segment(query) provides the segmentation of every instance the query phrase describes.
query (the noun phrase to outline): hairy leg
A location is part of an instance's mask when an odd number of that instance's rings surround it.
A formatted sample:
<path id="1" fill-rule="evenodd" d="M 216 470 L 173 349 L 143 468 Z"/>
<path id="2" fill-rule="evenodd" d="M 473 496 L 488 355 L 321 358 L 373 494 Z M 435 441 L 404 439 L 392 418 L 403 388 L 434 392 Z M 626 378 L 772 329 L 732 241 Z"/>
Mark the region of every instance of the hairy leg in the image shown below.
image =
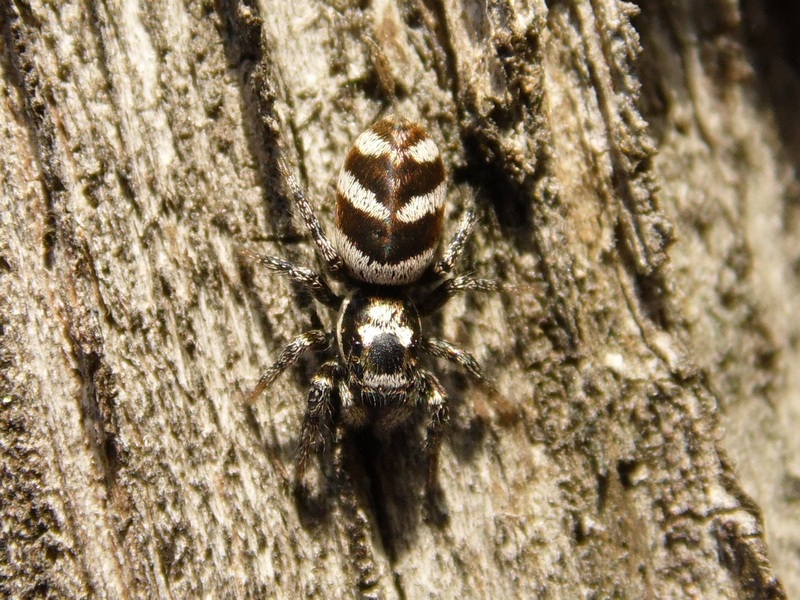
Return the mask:
<path id="1" fill-rule="evenodd" d="M 495 281 L 491 280 L 476 278 L 466 275 L 461 275 L 450 279 L 446 279 L 434 289 L 430 293 L 417 307 L 421 315 L 427 316 L 437 311 L 451 298 L 457 294 L 470 291 L 489 292 L 496 292 L 506 288 L 505 286 Z"/>
<path id="2" fill-rule="evenodd" d="M 248 396 L 247 403 L 253 403 L 267 387 L 271 385 L 279 375 L 296 362 L 306 350 L 311 349 L 318 351 L 324 350 L 332 343 L 333 335 L 323 331 L 315 330 L 303 334 L 295 338 L 282 352 L 276 361 L 264 372 L 256 385 Z"/>
<path id="3" fill-rule="evenodd" d="M 340 396 L 341 422 L 349 427 L 356 428 L 362 427 L 368 424 L 370 417 L 369 412 L 365 406 L 355 398 L 345 378 L 343 378 L 339 383 L 338 387 Z"/>
<path id="4" fill-rule="evenodd" d="M 239 254 L 245 261 L 257 263 L 272 271 L 287 275 L 291 280 L 300 285 L 310 293 L 321 303 L 335 310 L 339 310 L 342 300 L 329 286 L 322 276 L 310 269 L 297 266 L 278 257 L 257 254 L 245 249 L 240 249 Z"/>
<path id="5" fill-rule="evenodd" d="M 446 341 L 437 338 L 427 337 L 422 340 L 421 347 L 422 351 L 436 357 L 444 359 L 459 365 L 475 380 L 487 386 L 488 382 L 475 358 L 468 352 Z"/>
<path id="6" fill-rule="evenodd" d="M 436 377 L 430 371 L 420 369 L 419 373 L 422 381 L 419 397 L 419 401 L 425 405 L 430 413 L 425 444 L 428 472 L 428 486 L 432 486 L 435 480 L 438 468 L 438 457 L 444 430 L 449 418 L 449 408 L 446 393 Z"/>
<path id="7" fill-rule="evenodd" d="M 477 217 L 473 208 L 471 207 L 467 209 L 456 234 L 449 244 L 443 256 L 434 267 L 434 272 L 440 276 L 448 274 L 451 272 L 455 263 L 459 257 L 477 221 Z"/>
<path id="8" fill-rule="evenodd" d="M 292 195 L 294 203 L 317 248 L 319 254 L 331 274 L 335 277 L 344 273 L 344 262 L 336 249 L 325 234 L 314 212 L 308 199 L 299 184 L 283 159 L 279 159 L 278 164 L 281 175 L 286 182 Z"/>
<path id="9" fill-rule="evenodd" d="M 307 405 L 301 432 L 297 460 L 296 481 L 300 480 L 304 473 L 306 464 L 311 452 L 319 447 L 323 447 L 333 434 L 334 410 L 334 397 L 341 375 L 341 368 L 336 360 L 332 360 L 325 363 L 321 366 L 311 381 L 307 397 Z"/>

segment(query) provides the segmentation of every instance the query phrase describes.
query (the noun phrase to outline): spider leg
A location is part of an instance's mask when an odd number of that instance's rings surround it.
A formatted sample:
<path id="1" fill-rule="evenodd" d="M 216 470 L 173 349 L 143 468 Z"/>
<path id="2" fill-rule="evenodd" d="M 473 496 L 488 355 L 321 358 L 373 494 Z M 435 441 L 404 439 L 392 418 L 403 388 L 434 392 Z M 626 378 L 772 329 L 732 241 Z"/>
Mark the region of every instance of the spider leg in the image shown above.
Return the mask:
<path id="1" fill-rule="evenodd" d="M 369 413 L 366 408 L 361 402 L 357 402 L 346 380 L 341 378 L 338 385 L 339 392 L 341 413 L 341 420 L 347 425 L 354 428 L 362 427 L 369 422 Z"/>
<path id="2" fill-rule="evenodd" d="M 427 316 L 435 312 L 443 306 L 450 298 L 459 293 L 472 291 L 487 292 L 494 292 L 501 291 L 507 287 L 493 280 L 482 279 L 473 277 L 468 275 L 464 275 L 446 279 L 432 291 L 426 299 L 417 305 L 420 315 Z"/>
<path id="3" fill-rule="evenodd" d="M 437 338 L 427 337 L 422 340 L 421 349 L 434 357 L 442 358 L 459 365 L 476 381 L 488 386 L 488 382 L 475 358 L 468 352 L 446 341 Z"/>
<path id="4" fill-rule="evenodd" d="M 430 413 L 425 444 L 428 472 L 428 482 L 429 486 L 433 484 L 438 468 L 438 458 L 444 429 L 449 419 L 449 412 L 448 399 L 445 391 L 435 376 L 429 371 L 421 369 L 419 373 L 421 380 L 421 388 L 419 394 L 419 401 L 425 404 Z"/>
<path id="5" fill-rule="evenodd" d="M 287 345 L 278 358 L 262 375 L 256 385 L 250 393 L 246 401 L 248 404 L 254 402 L 263 391 L 274 382 L 280 374 L 296 362 L 305 351 L 309 349 L 320 351 L 328 347 L 332 343 L 333 335 L 317 329 L 300 335 Z"/>
<path id="6" fill-rule="evenodd" d="M 304 223 L 311 235 L 320 256 L 333 276 L 340 276 L 344 271 L 344 264 L 343 260 L 324 232 L 314 212 L 308 199 L 284 160 L 281 157 L 278 161 L 278 167 L 281 175 L 288 185 L 295 204 Z"/>
<path id="7" fill-rule="evenodd" d="M 287 275 L 291 280 L 300 285 L 322 304 L 335 310 L 339 310 L 342 300 L 330 287 L 321 275 L 307 268 L 297 266 L 278 257 L 257 254 L 245 249 L 239 249 L 239 255 L 248 262 L 256 262 L 272 271 Z"/>
<path id="8" fill-rule="evenodd" d="M 462 219 L 456 234 L 449 244 L 442 258 L 436 264 L 433 272 L 440 276 L 450 273 L 455 263 L 459 257 L 477 221 L 477 216 L 473 208 L 469 207 Z"/>
<path id="9" fill-rule="evenodd" d="M 321 366 L 311 381 L 307 397 L 307 405 L 300 436 L 300 442 L 297 459 L 296 480 L 302 479 L 307 461 L 312 451 L 319 447 L 324 447 L 325 443 L 332 435 L 332 425 L 334 421 L 334 393 L 341 378 L 341 368 L 336 360 L 331 360 Z"/>

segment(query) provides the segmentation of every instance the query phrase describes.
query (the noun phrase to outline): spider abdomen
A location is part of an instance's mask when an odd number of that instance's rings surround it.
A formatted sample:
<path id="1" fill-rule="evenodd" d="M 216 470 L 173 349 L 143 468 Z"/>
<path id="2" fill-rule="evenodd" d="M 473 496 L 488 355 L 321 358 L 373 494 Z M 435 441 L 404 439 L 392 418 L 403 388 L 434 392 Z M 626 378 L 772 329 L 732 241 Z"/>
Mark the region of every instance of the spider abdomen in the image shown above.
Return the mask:
<path id="1" fill-rule="evenodd" d="M 347 155 L 337 183 L 337 203 L 334 242 L 351 276 L 356 280 L 379 285 L 404 285 L 417 281 L 435 260 L 442 233 L 443 207 L 445 196 L 444 167 L 437 146 L 420 125 L 395 117 L 387 117 L 378 121 L 358 137 Z"/>

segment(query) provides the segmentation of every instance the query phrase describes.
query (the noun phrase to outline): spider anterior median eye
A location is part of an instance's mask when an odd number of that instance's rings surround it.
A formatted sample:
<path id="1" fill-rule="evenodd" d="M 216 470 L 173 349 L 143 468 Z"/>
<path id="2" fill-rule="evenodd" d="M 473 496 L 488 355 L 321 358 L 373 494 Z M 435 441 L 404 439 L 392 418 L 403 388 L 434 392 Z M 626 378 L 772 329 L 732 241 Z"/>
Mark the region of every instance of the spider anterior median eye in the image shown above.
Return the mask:
<path id="1" fill-rule="evenodd" d="M 387 334 L 382 334 L 374 340 L 371 355 L 374 363 L 377 370 L 388 372 L 398 369 L 402 366 L 407 350 L 398 340 L 395 335 Z"/>

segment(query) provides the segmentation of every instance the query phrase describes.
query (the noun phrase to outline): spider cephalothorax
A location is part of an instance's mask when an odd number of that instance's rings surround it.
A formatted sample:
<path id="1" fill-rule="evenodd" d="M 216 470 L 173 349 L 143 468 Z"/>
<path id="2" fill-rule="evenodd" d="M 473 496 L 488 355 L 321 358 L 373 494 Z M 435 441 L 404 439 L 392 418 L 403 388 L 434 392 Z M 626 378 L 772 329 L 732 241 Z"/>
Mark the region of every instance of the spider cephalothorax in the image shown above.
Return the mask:
<path id="1" fill-rule="evenodd" d="M 430 470 L 434 469 L 443 428 L 448 418 L 447 396 L 436 377 L 418 363 L 421 352 L 460 364 L 477 381 L 485 380 L 473 356 L 447 342 L 422 334 L 421 317 L 437 310 L 455 293 L 470 290 L 496 290 L 494 282 L 450 274 L 475 222 L 473 211 L 468 210 L 458 231 L 440 259 L 436 261 L 442 236 L 445 189 L 444 167 L 437 147 L 420 125 L 395 117 L 384 117 L 357 138 L 345 159 L 337 184 L 337 206 L 333 243 L 326 237 L 302 191 L 284 164 L 280 165 L 300 213 L 331 276 L 343 281 L 350 291 L 344 298 L 334 292 L 323 277 L 311 270 L 291 264 L 279 258 L 243 252 L 245 257 L 286 275 L 309 290 L 317 300 L 338 312 L 335 332 L 310 331 L 292 341 L 264 374 L 249 396 L 251 402 L 307 349 L 323 351 L 335 344 L 338 356 L 322 364 L 310 384 L 299 452 L 298 475 L 302 472 L 311 449 L 324 442 L 324 432 L 332 430 L 333 418 L 353 428 L 371 424 L 384 431 L 396 427 L 420 406 L 430 411 L 426 444 Z M 414 289 L 414 302 L 407 292 Z"/>
<path id="2" fill-rule="evenodd" d="M 339 356 L 347 368 L 346 382 L 352 395 L 370 398 L 370 404 L 383 405 L 396 401 L 414 391 L 416 385 L 417 353 L 421 332 L 420 318 L 414 305 L 406 298 L 374 295 L 359 289 L 345 299 L 341 309 L 336 332 Z"/>

